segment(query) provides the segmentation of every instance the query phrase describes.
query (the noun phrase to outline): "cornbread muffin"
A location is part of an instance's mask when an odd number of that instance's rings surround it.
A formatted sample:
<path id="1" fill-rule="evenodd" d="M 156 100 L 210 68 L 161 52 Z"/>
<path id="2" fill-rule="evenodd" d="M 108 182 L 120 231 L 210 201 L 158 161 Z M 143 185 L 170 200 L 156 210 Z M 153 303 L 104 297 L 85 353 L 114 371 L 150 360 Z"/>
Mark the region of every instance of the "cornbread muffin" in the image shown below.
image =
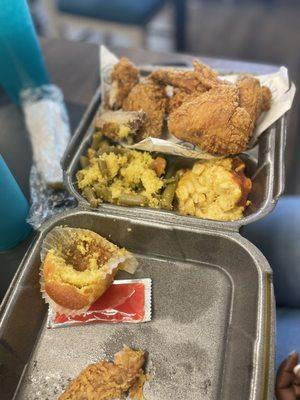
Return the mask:
<path id="1" fill-rule="evenodd" d="M 80 310 L 86 309 L 105 292 L 112 282 L 118 269 L 123 269 L 133 273 L 137 267 L 137 262 L 133 255 L 125 249 L 121 249 L 94 232 L 84 229 L 61 227 L 56 227 L 47 235 L 43 243 L 42 260 L 42 288 L 45 292 L 46 297 L 54 308 L 60 311 L 62 307 L 65 313 Z"/>
<path id="2" fill-rule="evenodd" d="M 114 358 L 114 363 L 104 360 L 88 366 L 80 373 L 78 377 L 71 381 L 65 392 L 59 398 L 59 400 L 100 400 L 121 399 L 125 399 L 125 395 L 129 390 L 129 395 L 130 399 L 139 400 L 144 400 L 142 393 L 143 383 L 147 380 L 142 368 L 145 362 L 145 355 L 144 351 L 140 350 L 135 351 L 125 345 L 123 350 L 116 354 Z"/>
<path id="3" fill-rule="evenodd" d="M 176 192 L 176 196 L 178 200 L 178 209 L 181 214 L 222 221 L 231 221 L 236 220 L 242 217 L 244 209 L 247 203 L 247 198 L 252 186 L 251 180 L 244 175 L 245 164 L 239 158 L 225 158 L 227 159 L 205 161 L 195 163 L 192 169 L 181 173 Z"/>
<path id="4" fill-rule="evenodd" d="M 134 205 L 147 206 L 159 208 L 161 190 L 164 186 L 164 182 L 161 176 L 164 171 L 163 167 L 158 170 L 157 166 L 158 162 L 152 157 L 150 153 L 116 148 L 110 148 L 112 149 L 90 158 L 88 166 L 78 171 L 76 175 L 79 188 L 91 204 L 96 206 L 103 201 L 123 205 Z M 164 166 L 167 164 L 163 158 Z"/>

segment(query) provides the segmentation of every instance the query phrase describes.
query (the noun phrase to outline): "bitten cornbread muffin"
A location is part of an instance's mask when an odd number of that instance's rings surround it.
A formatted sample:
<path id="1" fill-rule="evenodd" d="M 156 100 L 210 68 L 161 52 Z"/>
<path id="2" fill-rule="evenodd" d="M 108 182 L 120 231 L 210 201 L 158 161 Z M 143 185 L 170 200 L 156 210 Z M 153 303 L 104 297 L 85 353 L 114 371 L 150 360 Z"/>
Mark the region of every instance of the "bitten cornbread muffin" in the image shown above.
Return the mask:
<path id="1" fill-rule="evenodd" d="M 41 272 L 42 280 L 42 290 L 45 294 L 46 300 L 58 311 L 66 313 L 70 313 L 75 310 L 81 310 L 86 309 L 105 292 L 112 282 L 118 269 L 123 269 L 132 273 L 136 270 L 137 262 L 131 253 L 125 249 L 121 249 L 98 234 L 92 231 L 84 229 L 63 227 L 56 227 L 47 235 L 44 241 L 42 255 L 42 268 Z"/>
<path id="2" fill-rule="evenodd" d="M 222 221 L 231 221 L 236 220 L 242 217 L 244 209 L 247 204 L 247 198 L 252 186 L 251 180 L 245 176 L 244 172 L 245 168 L 245 164 L 238 158 L 226 158 L 226 159 L 196 162 L 191 170 L 181 172 L 181 177 L 179 180 L 176 191 L 176 195 L 178 202 L 178 210 L 181 214 Z"/>

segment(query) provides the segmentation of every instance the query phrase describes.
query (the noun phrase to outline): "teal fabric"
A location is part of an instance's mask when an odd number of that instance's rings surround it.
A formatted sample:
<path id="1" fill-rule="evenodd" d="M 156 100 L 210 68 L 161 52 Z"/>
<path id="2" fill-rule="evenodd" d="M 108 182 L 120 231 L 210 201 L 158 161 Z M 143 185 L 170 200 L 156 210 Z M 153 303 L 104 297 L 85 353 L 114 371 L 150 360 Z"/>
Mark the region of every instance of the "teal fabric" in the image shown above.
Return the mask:
<path id="1" fill-rule="evenodd" d="M 155 15 L 164 4 L 166 0 L 58 0 L 57 6 L 60 11 L 87 17 L 126 24 L 137 25 L 144 25 Z"/>
<path id="2" fill-rule="evenodd" d="M 277 311 L 277 329 L 276 352 L 276 369 L 280 364 L 292 351 L 296 351 L 300 353 L 300 310 L 298 309 L 279 308 Z"/>

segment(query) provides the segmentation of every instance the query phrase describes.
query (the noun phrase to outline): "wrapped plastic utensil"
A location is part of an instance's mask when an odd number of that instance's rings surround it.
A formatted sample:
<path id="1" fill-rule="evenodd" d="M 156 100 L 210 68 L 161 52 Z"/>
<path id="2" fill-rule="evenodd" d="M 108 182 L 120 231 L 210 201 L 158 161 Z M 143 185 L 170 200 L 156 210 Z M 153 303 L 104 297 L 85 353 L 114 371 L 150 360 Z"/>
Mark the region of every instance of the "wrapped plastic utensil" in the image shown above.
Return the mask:
<path id="1" fill-rule="evenodd" d="M 60 89 L 54 85 L 49 84 L 23 90 L 20 94 L 21 103 L 24 114 L 26 126 L 32 147 L 34 164 L 33 164 L 30 176 L 30 185 L 32 205 L 29 214 L 28 222 L 36 229 L 40 226 L 43 221 L 53 215 L 76 205 L 76 201 L 71 197 L 63 187 L 63 174 L 60 162 L 71 136 L 68 116 L 63 99 L 63 95 Z"/>
<path id="2" fill-rule="evenodd" d="M 63 100 L 63 96 L 61 90 L 57 87 L 53 85 L 44 85 L 37 88 L 32 88 L 23 90 L 20 95 L 25 121 L 32 147 L 34 161 L 38 172 L 47 186 L 57 188 L 62 188 L 63 184 L 63 177 L 60 162 L 71 136 L 68 117 Z"/>

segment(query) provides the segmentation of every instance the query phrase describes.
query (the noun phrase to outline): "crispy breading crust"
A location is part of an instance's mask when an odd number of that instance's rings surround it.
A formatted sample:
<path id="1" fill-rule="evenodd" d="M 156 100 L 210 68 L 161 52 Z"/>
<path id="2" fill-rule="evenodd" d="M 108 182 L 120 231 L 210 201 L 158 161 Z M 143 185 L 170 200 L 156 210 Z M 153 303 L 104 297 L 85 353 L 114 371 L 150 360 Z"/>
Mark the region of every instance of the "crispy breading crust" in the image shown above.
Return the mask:
<path id="1" fill-rule="evenodd" d="M 189 141 L 197 145 L 205 151 L 222 154 L 235 154 L 245 150 L 253 128 L 253 123 L 247 111 L 239 106 L 239 96 L 237 87 L 234 85 L 219 85 L 191 100 L 185 102 L 178 108 L 173 111 L 169 116 L 168 124 L 169 132 L 180 139 Z"/>
<path id="2" fill-rule="evenodd" d="M 123 103 L 123 111 L 144 111 L 146 115 L 146 121 L 142 128 L 142 137 L 160 137 L 162 133 L 164 118 L 167 102 L 166 94 L 164 88 L 157 84 L 156 84 L 149 80 L 145 80 L 135 86 L 131 91 Z"/>
<path id="3" fill-rule="evenodd" d="M 271 94 L 270 90 L 266 86 L 261 87 L 259 80 L 254 77 L 250 75 L 245 75 L 238 80 L 237 85 L 239 92 L 239 101 L 240 107 L 242 107 L 249 113 L 250 117 L 253 121 L 255 123 L 257 119 L 260 115 L 262 111 L 270 108 L 270 104 Z"/>
<path id="4" fill-rule="evenodd" d="M 115 355 L 115 359 L 114 363 L 105 360 L 88 366 L 80 373 L 78 377 L 71 381 L 65 392 L 59 398 L 59 400 L 103 400 L 122 399 L 128 390 L 138 382 L 141 377 L 145 376 L 142 368 L 145 362 L 144 352 L 140 350 L 136 352 L 125 345 L 123 350 Z M 142 383 L 146 380 L 141 380 Z"/>
<path id="5" fill-rule="evenodd" d="M 132 88 L 138 83 L 139 79 L 139 71 L 126 57 L 122 57 L 118 63 L 114 67 L 111 75 L 112 83 L 112 88 L 111 92 L 108 97 L 108 103 L 110 108 L 116 110 L 122 107 L 123 101 L 128 95 Z"/>

